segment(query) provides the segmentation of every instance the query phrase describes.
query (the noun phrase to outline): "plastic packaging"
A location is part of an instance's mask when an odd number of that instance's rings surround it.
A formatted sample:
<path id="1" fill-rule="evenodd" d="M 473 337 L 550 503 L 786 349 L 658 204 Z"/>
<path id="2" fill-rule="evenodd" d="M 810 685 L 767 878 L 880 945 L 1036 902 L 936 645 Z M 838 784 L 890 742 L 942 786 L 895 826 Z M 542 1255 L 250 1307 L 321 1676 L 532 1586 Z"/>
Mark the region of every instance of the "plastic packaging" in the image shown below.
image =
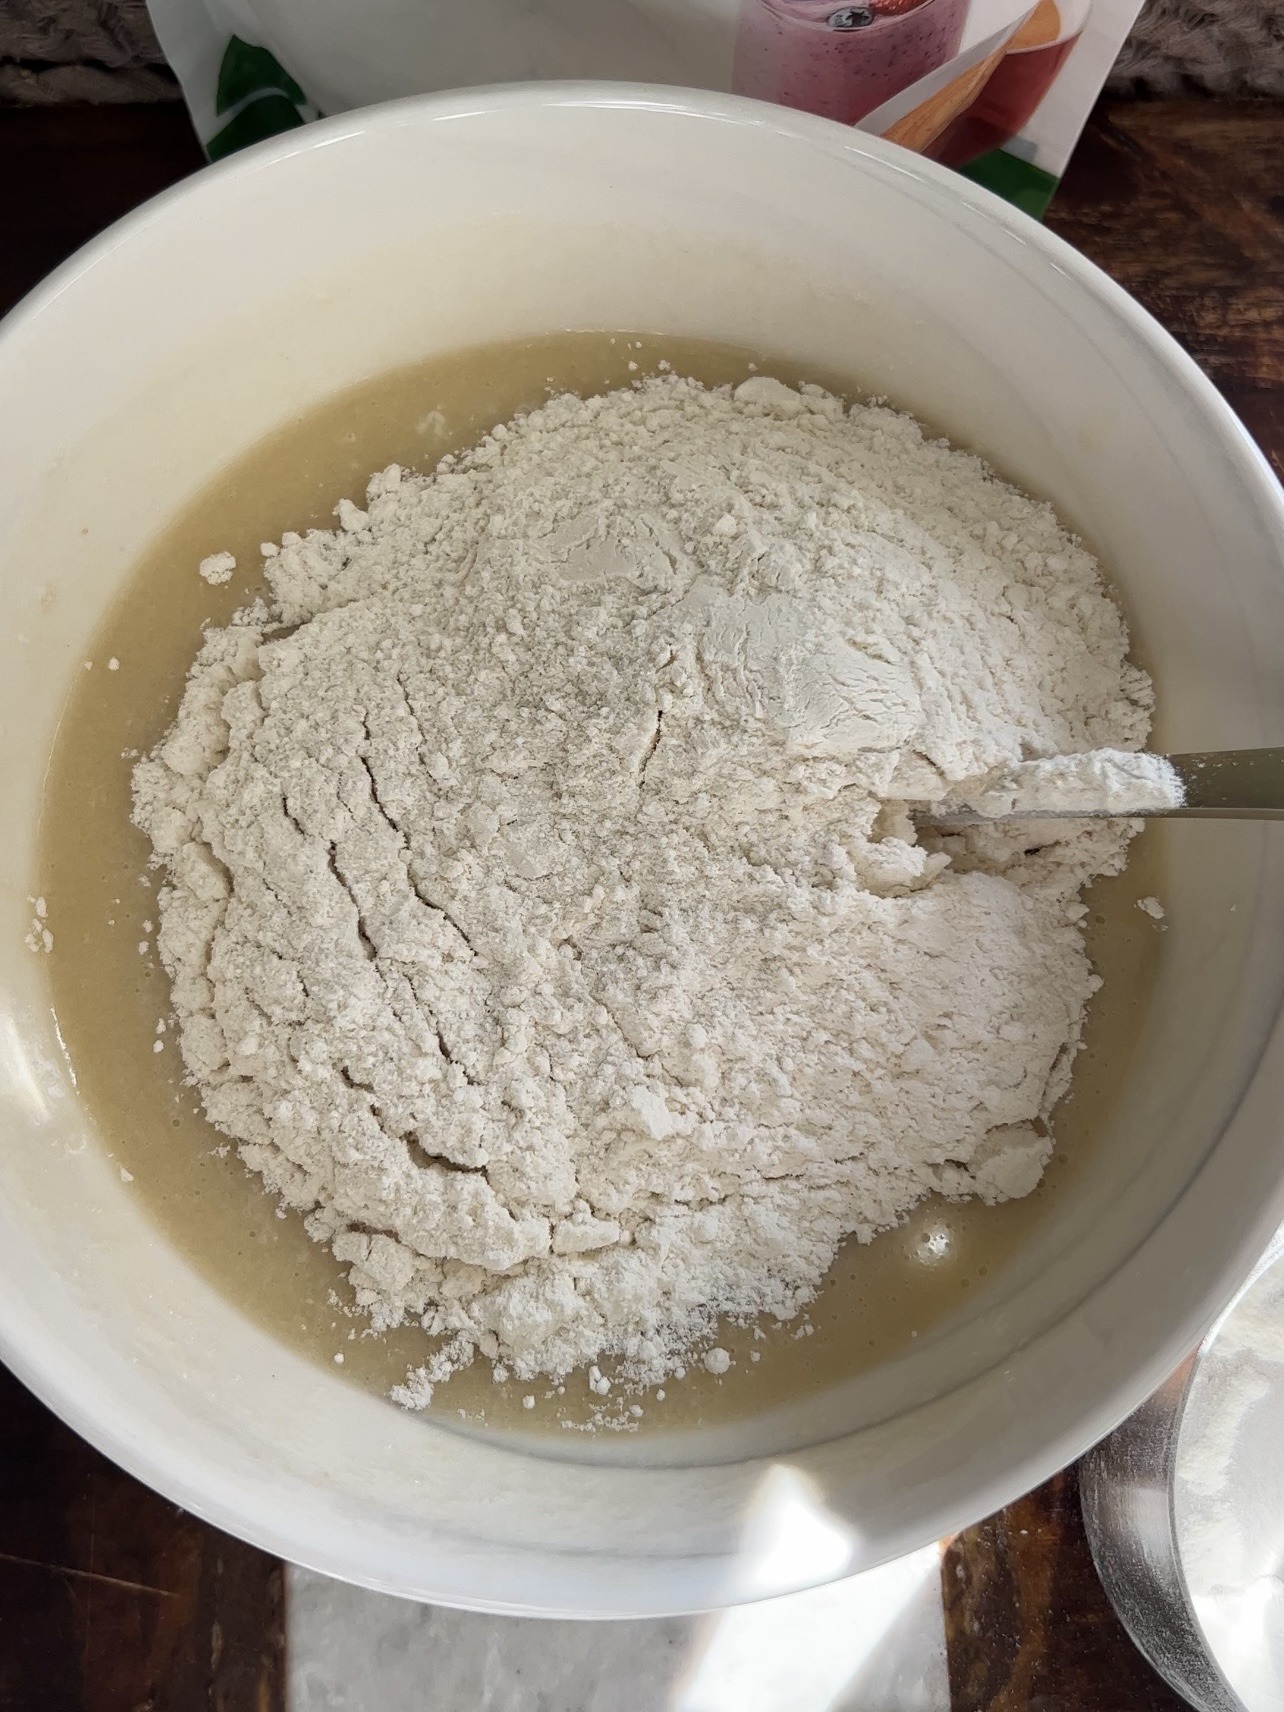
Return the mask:
<path id="1" fill-rule="evenodd" d="M 1140 0 L 872 0 L 846 7 L 829 0 L 159 0 L 157 0 L 148 0 L 156 31 L 184 89 L 199 135 L 212 159 L 315 118 L 405 94 L 534 79 L 602 78 L 739 92 L 833 118 L 941 160 L 1037 216 L 1046 208 L 1094 101 L 1140 7 Z"/>

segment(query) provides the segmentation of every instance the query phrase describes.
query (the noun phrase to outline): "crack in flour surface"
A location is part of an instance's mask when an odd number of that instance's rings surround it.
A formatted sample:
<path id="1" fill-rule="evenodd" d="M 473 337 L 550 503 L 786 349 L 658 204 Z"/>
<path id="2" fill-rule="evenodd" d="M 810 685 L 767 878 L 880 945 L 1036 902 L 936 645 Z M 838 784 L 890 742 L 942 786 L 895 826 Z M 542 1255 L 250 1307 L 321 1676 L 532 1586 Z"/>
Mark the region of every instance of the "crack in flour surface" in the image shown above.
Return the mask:
<path id="1" fill-rule="evenodd" d="M 171 732 L 135 770 L 135 817 L 167 871 L 159 935 L 186 1066 L 212 1122 L 345 1265 L 376 1330 L 414 1321 L 445 1341 L 399 1395 L 414 1403 L 478 1352 L 523 1379 L 615 1358 L 617 1380 L 652 1383 L 713 1348 L 718 1316 L 790 1318 L 811 1299 L 844 1236 L 868 1241 L 932 1193 L 997 1201 L 1031 1191 L 1052 1148 L 1046 1118 L 1065 1088 L 1094 977 L 1082 946 L 1083 884 L 1123 865 L 1128 823 L 1023 822 L 918 842 L 907 811 L 1032 757 L 1143 744 L 1151 694 L 1093 560 L 1053 515 L 903 416 L 756 376 L 733 391 L 669 377 L 588 400 L 563 395 L 423 478 L 392 467 L 371 480 L 366 511 L 344 500 L 337 529 L 264 547 L 270 599 L 207 634 Z"/>

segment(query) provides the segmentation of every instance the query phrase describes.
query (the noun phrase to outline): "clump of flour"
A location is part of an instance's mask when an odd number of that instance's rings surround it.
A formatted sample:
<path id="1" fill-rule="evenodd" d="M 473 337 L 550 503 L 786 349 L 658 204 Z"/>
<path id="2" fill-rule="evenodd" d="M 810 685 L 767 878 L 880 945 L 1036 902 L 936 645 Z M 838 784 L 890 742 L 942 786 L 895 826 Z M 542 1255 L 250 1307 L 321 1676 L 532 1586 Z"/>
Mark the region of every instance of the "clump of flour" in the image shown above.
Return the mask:
<path id="1" fill-rule="evenodd" d="M 167 870 L 159 937 L 187 1067 L 211 1120 L 343 1263 L 376 1329 L 415 1320 L 444 1343 L 402 1397 L 414 1402 L 478 1351 L 524 1380 L 615 1357 L 617 1378 L 654 1382 L 712 1345 L 718 1315 L 791 1317 L 811 1298 L 843 1237 L 869 1240 L 932 1192 L 998 1201 L 1033 1189 L 1051 1147 L 1045 1119 L 1066 1085 L 1093 977 L 1080 934 L 1082 884 L 1123 864 L 1128 826 L 1063 822 L 1033 842 L 1012 825 L 918 843 L 906 808 L 1029 757 L 1144 742 L 1150 693 L 1093 561 L 1052 514 L 900 415 L 757 377 L 732 392 L 670 377 L 586 401 L 563 395 L 424 478 L 391 467 L 370 482 L 367 510 L 343 501 L 334 533 L 287 534 L 263 567 L 273 603 L 207 634 L 171 733 L 135 770 L 136 818 Z"/>
<path id="2" fill-rule="evenodd" d="M 204 580 L 212 585 L 222 585 L 230 580 L 236 568 L 236 561 L 233 555 L 227 552 L 220 552 L 203 558 L 198 567 L 199 574 Z"/>
<path id="3" fill-rule="evenodd" d="M 962 793 L 967 806 L 986 816 L 1029 815 L 1081 815 L 1106 812 L 1118 816 L 1135 816 L 1166 812 L 1185 803 L 1185 785 L 1170 760 L 1160 755 L 1103 748 L 1083 754 L 1060 755 L 1017 763 L 1000 770 L 980 786 Z"/>

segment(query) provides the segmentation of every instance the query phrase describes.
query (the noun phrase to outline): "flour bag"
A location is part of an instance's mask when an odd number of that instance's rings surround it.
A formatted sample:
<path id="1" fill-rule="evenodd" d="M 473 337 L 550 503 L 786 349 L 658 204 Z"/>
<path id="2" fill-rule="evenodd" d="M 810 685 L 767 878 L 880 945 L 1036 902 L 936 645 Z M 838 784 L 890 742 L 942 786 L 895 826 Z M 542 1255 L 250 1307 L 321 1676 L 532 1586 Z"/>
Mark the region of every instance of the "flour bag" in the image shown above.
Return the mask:
<path id="1" fill-rule="evenodd" d="M 213 159 L 321 115 L 418 92 L 536 79 L 608 79 L 728 90 L 822 115 L 891 140 L 959 170 L 1037 216 L 1045 209 L 1097 95 L 1140 7 L 1140 0 L 871 0 L 849 7 L 830 0 L 148 0 L 157 34 L 182 86 L 205 149 Z"/>

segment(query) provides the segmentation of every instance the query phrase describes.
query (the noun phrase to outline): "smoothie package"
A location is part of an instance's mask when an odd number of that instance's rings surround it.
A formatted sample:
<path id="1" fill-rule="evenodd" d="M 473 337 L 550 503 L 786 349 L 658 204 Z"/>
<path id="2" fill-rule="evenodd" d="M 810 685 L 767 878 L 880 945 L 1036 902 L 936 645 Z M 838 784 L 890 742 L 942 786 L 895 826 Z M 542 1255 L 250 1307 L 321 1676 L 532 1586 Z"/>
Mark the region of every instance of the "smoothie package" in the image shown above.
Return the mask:
<path id="1" fill-rule="evenodd" d="M 148 0 L 157 35 L 184 89 L 198 132 L 212 159 L 324 114 L 416 92 L 535 79 L 600 78 L 728 90 L 826 116 L 900 144 L 957 169 L 1037 216 L 1044 211 L 1142 0 L 873 0 L 847 7 L 830 0 Z"/>

